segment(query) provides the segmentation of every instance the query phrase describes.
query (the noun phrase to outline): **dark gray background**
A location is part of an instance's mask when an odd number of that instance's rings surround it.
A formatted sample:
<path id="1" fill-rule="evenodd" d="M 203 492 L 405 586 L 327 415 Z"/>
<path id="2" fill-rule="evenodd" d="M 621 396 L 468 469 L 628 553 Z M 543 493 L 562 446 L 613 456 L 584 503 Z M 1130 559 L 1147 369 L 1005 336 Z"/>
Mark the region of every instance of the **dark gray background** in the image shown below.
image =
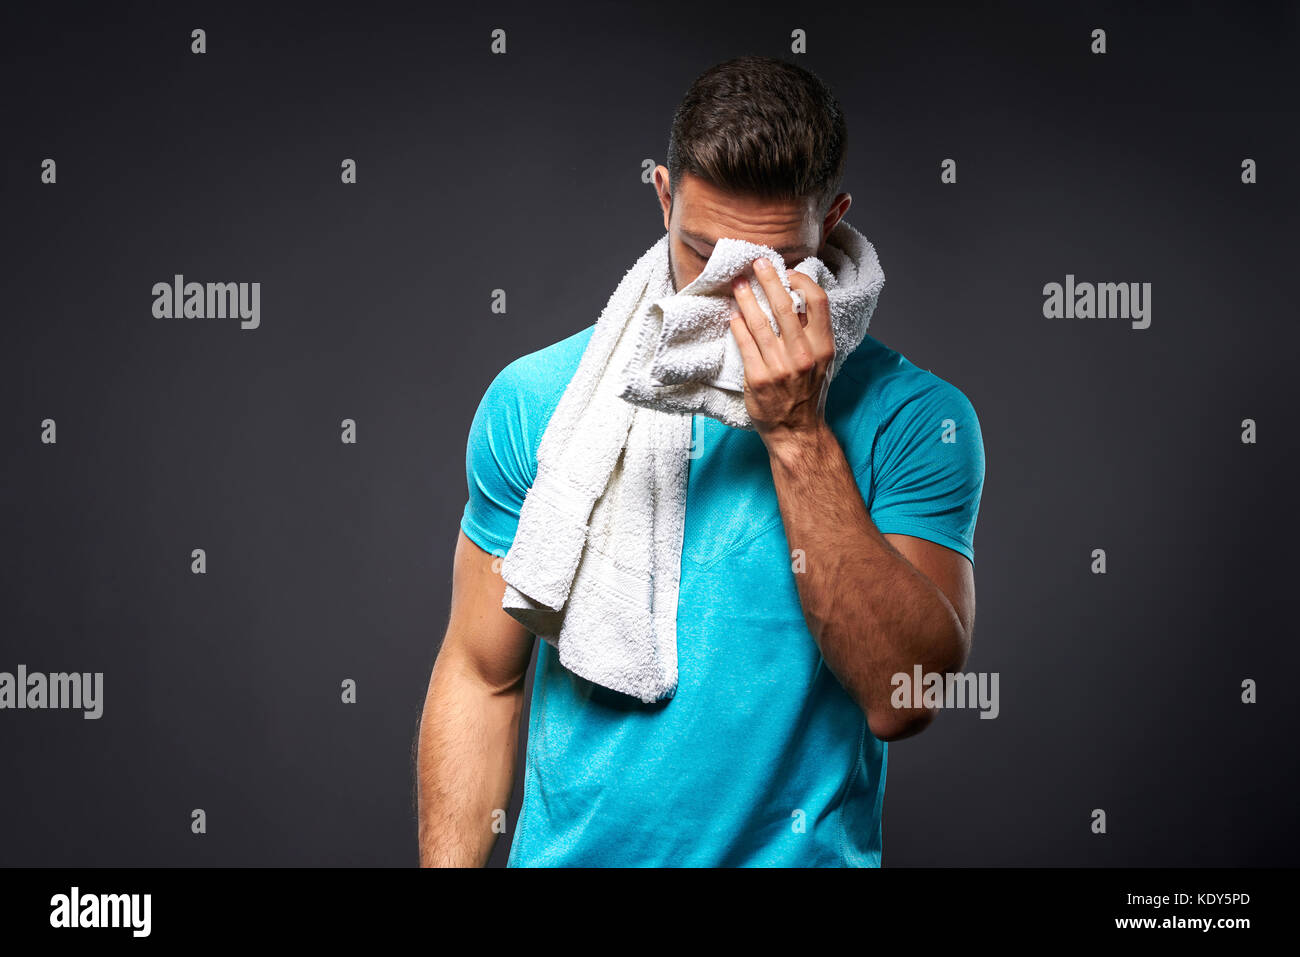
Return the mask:
<path id="1" fill-rule="evenodd" d="M 663 230 L 641 160 L 664 162 L 671 113 L 693 77 L 715 62 L 744 52 L 787 56 L 790 30 L 808 30 L 806 64 L 830 82 L 849 116 L 848 219 L 875 243 L 888 278 L 871 333 L 964 390 L 980 416 L 988 467 L 976 538 L 979 617 L 969 670 L 1001 673 L 1001 717 L 952 711 L 921 736 L 890 746 L 884 821 L 884 864 L 1215 865 L 1295 863 L 1297 849 L 1294 584 L 1297 211 L 1299 6 L 999 8 L 678 4 L 452 7 L 371 4 L 254 11 L 219 5 L 91 5 L 9 13 L 3 25 L 3 499 L 0 670 L 104 671 L 105 717 L 54 711 L 0 712 L 0 864 L 415 865 L 411 749 L 430 668 L 447 619 L 452 551 L 465 498 L 465 435 L 482 391 L 505 363 L 591 324 L 623 272 Z M 262 326 L 151 318 L 152 285 L 179 272 L 196 281 L 261 281 Z M 1082 281 L 1152 282 L 1153 324 L 1042 318 L 1042 286 L 1070 273 Z M 492 28 L 508 29 L 508 55 L 487 52 Z M 339 444 L 342 418 L 358 420 L 359 445 Z M 208 549 L 208 575 L 189 573 L 191 548 Z M 359 184 L 339 184 L 342 158 L 359 161 Z M 1239 703 L 1242 678 L 1259 680 L 1259 704 Z M 1238 441 L 1243 417 L 1259 421 L 1258 446 Z M 1089 53 L 1091 28 L 1107 29 L 1110 53 Z M 58 186 L 38 182 L 43 158 L 58 160 Z M 1108 550 L 1109 574 L 1089 573 L 1092 548 Z M 958 160 L 958 185 L 940 185 L 939 163 Z M 193 27 L 208 30 L 208 54 L 188 52 Z M 1259 162 L 1259 184 L 1240 184 L 1242 158 Z M 58 445 L 38 442 L 44 417 L 58 420 Z M 189 832 L 193 807 L 208 811 L 208 835 Z M 1109 834 L 1090 833 L 1091 809 L 1107 810 Z M 488 311 L 496 287 L 508 290 L 508 316 Z M 339 703 L 341 680 L 358 681 L 358 704 Z"/>

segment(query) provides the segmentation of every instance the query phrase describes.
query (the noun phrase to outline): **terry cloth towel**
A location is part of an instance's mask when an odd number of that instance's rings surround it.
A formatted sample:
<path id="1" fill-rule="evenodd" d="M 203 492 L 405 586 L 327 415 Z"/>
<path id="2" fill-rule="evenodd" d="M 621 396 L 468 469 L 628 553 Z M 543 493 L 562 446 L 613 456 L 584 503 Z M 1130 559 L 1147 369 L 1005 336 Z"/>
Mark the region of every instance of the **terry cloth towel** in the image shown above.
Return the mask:
<path id="1" fill-rule="evenodd" d="M 748 271 L 754 296 L 777 336 L 781 334 L 761 284 L 754 278 L 748 264 L 763 255 L 771 261 L 786 293 L 793 291 L 781 255 L 768 247 L 730 238 L 720 238 L 700 275 L 676 294 L 652 303 L 648 320 L 640 326 L 636 355 L 625 371 L 622 398 L 638 405 L 672 412 L 704 414 L 737 428 L 753 429 L 743 398 L 743 361 L 728 322 L 734 300 L 729 290 L 732 278 Z M 836 352 L 827 376 L 832 380 L 844 361 L 862 342 L 885 279 L 872 243 L 843 219 L 828 236 L 821 259 L 809 256 L 793 268 L 815 280 L 827 293 Z"/>
<path id="2" fill-rule="evenodd" d="M 786 292 L 792 291 L 781 255 L 769 247 L 731 238 L 720 238 L 699 278 L 673 293 L 666 232 L 624 275 L 600 315 L 574 375 L 551 416 L 537 451 L 537 474 L 521 508 L 516 535 L 502 565 L 504 610 L 556 648 L 562 665 L 584 679 L 649 703 L 671 696 L 677 688 L 676 617 L 693 413 L 706 414 L 736 428 L 753 429 L 743 400 L 743 362 L 730 330 L 731 278 L 746 273 L 760 307 L 777 335 L 780 329 L 750 265 L 760 255 L 770 259 Z M 811 256 L 795 266 L 826 289 L 836 349 L 831 378 L 864 337 L 884 279 L 874 247 L 842 219 L 824 244 L 825 262 Z"/>

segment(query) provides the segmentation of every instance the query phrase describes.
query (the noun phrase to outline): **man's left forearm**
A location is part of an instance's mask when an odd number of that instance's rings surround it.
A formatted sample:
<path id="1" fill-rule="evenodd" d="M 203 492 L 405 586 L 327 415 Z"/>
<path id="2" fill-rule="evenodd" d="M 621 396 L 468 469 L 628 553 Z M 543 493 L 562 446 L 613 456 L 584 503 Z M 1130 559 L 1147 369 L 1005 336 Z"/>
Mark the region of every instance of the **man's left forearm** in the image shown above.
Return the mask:
<path id="1" fill-rule="evenodd" d="M 766 439 L 773 477 L 787 539 L 793 555 L 802 550 L 802 568 L 796 559 L 795 577 L 803 614 L 829 668 L 862 709 L 875 736 L 885 740 L 916 734 L 934 714 L 922 708 L 896 709 L 891 704 L 892 676 L 900 672 L 910 676 L 916 664 L 925 672 L 950 673 L 963 667 L 969 647 L 963 624 L 945 594 L 891 545 L 872 521 L 842 449 L 824 421 L 818 427 Z"/>

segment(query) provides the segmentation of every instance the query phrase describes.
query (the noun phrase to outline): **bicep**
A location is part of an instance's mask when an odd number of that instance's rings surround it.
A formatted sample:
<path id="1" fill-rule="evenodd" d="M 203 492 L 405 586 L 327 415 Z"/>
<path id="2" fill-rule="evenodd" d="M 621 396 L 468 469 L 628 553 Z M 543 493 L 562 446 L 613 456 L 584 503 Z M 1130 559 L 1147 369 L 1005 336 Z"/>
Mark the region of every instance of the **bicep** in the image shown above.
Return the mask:
<path id="1" fill-rule="evenodd" d="M 948 547 L 914 536 L 884 532 L 884 537 L 911 564 L 934 583 L 949 601 L 962 624 L 968 640 L 972 636 L 975 612 L 975 589 L 973 565 L 966 556 Z"/>
<path id="2" fill-rule="evenodd" d="M 506 584 L 499 571 L 515 535 L 522 506 L 531 482 L 536 463 L 521 411 L 526 382 L 520 379 L 517 365 L 513 363 L 496 376 L 479 403 L 468 434 L 465 463 L 468 496 L 461 520 L 454 558 L 450 621 L 439 659 L 498 693 L 522 685 L 533 647 L 533 636 L 501 607 Z"/>
<path id="3" fill-rule="evenodd" d="M 972 405 L 958 389 L 940 380 L 932 380 L 929 386 L 912 394 L 890 417 L 873 448 L 870 474 L 859 479 L 867 496 L 872 520 L 883 534 L 922 539 L 973 562 L 975 529 L 983 487 L 985 466 L 983 442 L 979 422 Z M 954 564 L 954 574 L 961 573 L 956 558 L 935 558 L 936 562 Z"/>
<path id="4" fill-rule="evenodd" d="M 891 545 L 943 593 L 960 621 L 968 647 L 975 618 L 974 534 L 984 482 L 984 449 L 978 418 L 969 400 L 953 385 L 933 377 L 913 393 L 892 414 L 877 442 L 872 459 L 870 512 L 873 522 Z"/>
<path id="5" fill-rule="evenodd" d="M 533 648 L 534 636 L 502 608 L 505 583 L 500 574 L 501 559 L 477 546 L 461 531 L 458 536 L 454 560 L 450 619 L 439 656 L 496 692 L 512 690 L 523 683 Z"/>

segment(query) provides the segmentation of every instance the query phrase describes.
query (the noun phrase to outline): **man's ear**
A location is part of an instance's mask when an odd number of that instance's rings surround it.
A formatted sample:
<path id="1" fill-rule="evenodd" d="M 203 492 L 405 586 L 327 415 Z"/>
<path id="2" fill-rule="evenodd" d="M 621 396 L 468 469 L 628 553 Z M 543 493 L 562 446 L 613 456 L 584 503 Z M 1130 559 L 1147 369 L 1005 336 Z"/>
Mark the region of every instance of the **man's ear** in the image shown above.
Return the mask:
<path id="1" fill-rule="evenodd" d="M 665 231 L 669 230 L 672 198 L 668 171 L 666 167 L 660 165 L 655 168 L 653 180 L 663 213 Z"/>
<path id="2" fill-rule="evenodd" d="M 824 220 L 822 230 L 822 243 L 824 243 L 831 232 L 846 213 L 853 201 L 850 193 L 841 193 L 836 196 Z"/>

